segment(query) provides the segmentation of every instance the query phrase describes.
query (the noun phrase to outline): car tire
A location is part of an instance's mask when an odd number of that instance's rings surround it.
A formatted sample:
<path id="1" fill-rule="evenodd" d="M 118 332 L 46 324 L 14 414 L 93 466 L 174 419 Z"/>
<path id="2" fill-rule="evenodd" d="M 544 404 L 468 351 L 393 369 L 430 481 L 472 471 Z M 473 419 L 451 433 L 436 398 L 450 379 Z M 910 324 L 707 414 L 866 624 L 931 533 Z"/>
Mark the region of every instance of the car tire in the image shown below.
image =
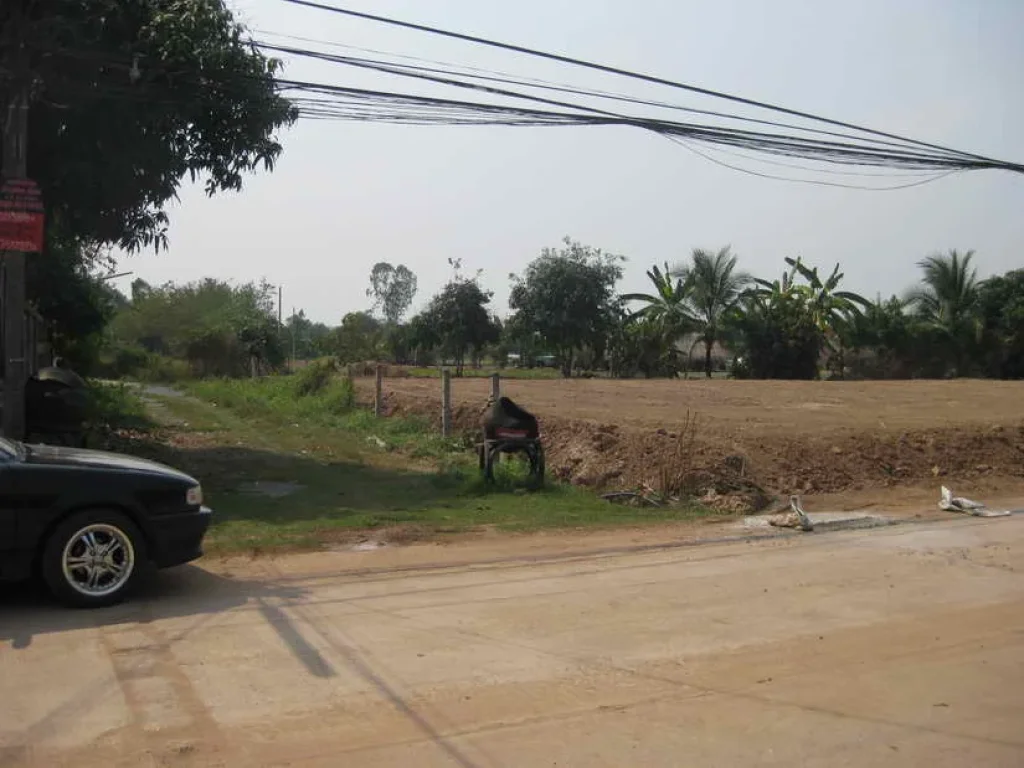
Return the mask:
<path id="1" fill-rule="evenodd" d="M 128 596 L 142 576 L 147 562 L 146 544 L 143 534 L 128 516 L 116 510 L 93 509 L 75 513 L 60 523 L 45 542 L 41 563 L 42 576 L 52 594 L 63 604 L 77 608 L 95 608 L 116 604 Z"/>

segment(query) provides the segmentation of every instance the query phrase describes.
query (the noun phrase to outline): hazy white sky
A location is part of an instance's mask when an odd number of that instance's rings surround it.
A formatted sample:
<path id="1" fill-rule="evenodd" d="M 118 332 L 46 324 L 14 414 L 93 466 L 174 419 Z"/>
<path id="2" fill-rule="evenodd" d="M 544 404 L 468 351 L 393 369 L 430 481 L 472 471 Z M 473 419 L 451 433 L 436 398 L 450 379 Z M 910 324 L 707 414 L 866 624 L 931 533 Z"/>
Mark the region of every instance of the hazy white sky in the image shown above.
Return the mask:
<path id="1" fill-rule="evenodd" d="M 283 286 L 285 314 L 294 306 L 321 321 L 336 323 L 344 313 L 368 307 L 365 290 L 372 265 L 379 260 L 405 264 L 420 277 L 414 310 L 440 288 L 450 274 L 449 256 L 482 273 L 499 313 L 506 310 L 509 276 L 565 235 L 629 258 L 621 290 L 641 290 L 651 264 L 685 259 L 692 248 L 732 245 L 746 270 L 773 278 L 783 269 L 783 256 L 796 255 L 827 270 L 840 261 L 848 288 L 868 294 L 901 292 L 917 278 L 916 261 L 935 250 L 974 248 L 983 275 L 1024 266 L 1024 176 L 994 171 L 965 172 L 907 191 L 866 192 L 765 180 L 714 165 L 661 137 L 627 128 L 420 127 L 301 121 L 281 136 L 284 151 L 274 173 L 251 176 L 242 192 L 209 199 L 198 188 L 186 187 L 171 212 L 170 249 L 125 258 L 122 267 L 151 282 L 184 281 L 210 276 L 244 281 L 262 278 Z M 1024 162 L 1024 45 L 1024 3 L 1019 0 L 702 0 L 521 0 L 511 3 L 483 0 L 337 0 L 337 4 L 584 58 L 771 102 L 1012 161 Z M 270 32 L 403 53 L 718 109 L 726 106 L 675 91 L 269 0 L 233 0 L 240 17 L 265 40 Z M 417 86 L 324 63 L 289 61 L 285 77 L 421 92 Z M 800 176 L 806 173 L 720 156 L 753 169 Z M 905 179 L 835 178 L 859 183 L 897 183 Z"/>

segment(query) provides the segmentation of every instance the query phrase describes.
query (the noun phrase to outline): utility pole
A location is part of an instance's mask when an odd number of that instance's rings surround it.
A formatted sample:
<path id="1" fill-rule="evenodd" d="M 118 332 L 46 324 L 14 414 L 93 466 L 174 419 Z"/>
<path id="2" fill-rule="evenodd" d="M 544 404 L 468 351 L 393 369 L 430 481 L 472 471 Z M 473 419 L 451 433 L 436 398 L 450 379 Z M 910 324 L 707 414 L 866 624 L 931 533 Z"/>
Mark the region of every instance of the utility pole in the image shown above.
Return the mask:
<path id="1" fill-rule="evenodd" d="M 20 441 L 25 435 L 25 409 L 24 392 L 27 375 L 27 360 L 25 319 L 26 253 L 19 250 L 6 250 L 2 257 L 3 279 L 3 400 L 2 429 L 4 436 Z M 13 94 L 8 104 L 3 127 L 2 177 L 4 181 L 23 180 L 27 177 L 27 155 L 29 87 L 27 78 L 20 83 L 14 82 Z M 16 75 L 25 78 L 25 73 L 19 71 Z"/>
<path id="2" fill-rule="evenodd" d="M 278 318 L 279 328 L 283 327 L 282 316 L 282 311 L 283 289 L 279 284 L 278 299 Z"/>
<path id="3" fill-rule="evenodd" d="M 294 372 L 296 359 L 296 341 L 297 323 L 295 320 L 295 309 L 293 305 L 292 314 L 291 345 L 291 368 Z"/>

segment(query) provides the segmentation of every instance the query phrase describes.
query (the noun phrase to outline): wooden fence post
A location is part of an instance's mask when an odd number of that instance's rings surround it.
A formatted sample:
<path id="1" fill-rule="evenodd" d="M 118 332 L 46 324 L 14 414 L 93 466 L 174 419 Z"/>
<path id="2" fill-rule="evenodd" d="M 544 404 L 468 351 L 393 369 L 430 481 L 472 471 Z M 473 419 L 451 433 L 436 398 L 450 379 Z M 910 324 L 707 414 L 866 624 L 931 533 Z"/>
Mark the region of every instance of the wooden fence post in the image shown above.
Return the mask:
<path id="1" fill-rule="evenodd" d="M 500 396 L 500 373 L 493 373 L 491 376 L 491 395 L 492 401 L 496 403 Z"/>
<path id="2" fill-rule="evenodd" d="M 451 388 L 451 374 L 448 368 L 442 370 L 442 436 L 446 438 L 451 437 L 452 425 Z"/>
<path id="3" fill-rule="evenodd" d="M 383 395 L 382 391 L 383 373 L 383 368 L 379 363 L 376 366 L 375 377 L 374 415 L 380 418 L 383 414 Z"/>

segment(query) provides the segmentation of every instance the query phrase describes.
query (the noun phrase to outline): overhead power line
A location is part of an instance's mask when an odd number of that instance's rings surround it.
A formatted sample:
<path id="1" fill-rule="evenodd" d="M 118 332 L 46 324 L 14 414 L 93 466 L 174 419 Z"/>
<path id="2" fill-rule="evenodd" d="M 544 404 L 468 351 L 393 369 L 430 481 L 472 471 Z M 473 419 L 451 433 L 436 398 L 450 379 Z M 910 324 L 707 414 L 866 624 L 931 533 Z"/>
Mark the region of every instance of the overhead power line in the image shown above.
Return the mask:
<path id="1" fill-rule="evenodd" d="M 397 75 L 430 80 L 430 74 L 463 77 L 485 82 L 495 82 L 529 88 L 602 99 L 683 112 L 834 137 L 864 141 L 864 136 L 762 119 L 691 107 L 657 100 L 646 99 L 619 93 L 581 88 L 562 83 L 554 83 L 540 79 L 519 77 L 506 73 L 436 61 L 306 38 L 292 38 L 306 42 L 335 47 L 339 47 L 439 65 L 437 68 L 342 55 L 257 41 L 256 45 L 263 50 L 321 60 L 339 64 L 378 70 Z M 878 144 L 903 148 L 904 143 L 891 141 L 871 140 Z M 574 104 L 574 108 L 593 110 L 587 107 Z M 464 83 L 459 83 L 459 87 L 469 87 Z M 517 94 L 516 98 L 524 98 L 523 94 Z"/>
<path id="2" fill-rule="evenodd" d="M 904 136 L 769 103 L 680 82 L 518 45 L 393 18 L 320 3 L 313 0 L 282 0 L 287 3 L 441 36 L 541 58 L 683 90 L 775 112 L 793 116 L 903 142 L 907 144 L 978 160 L 1024 173 L 1024 166 L 1005 163 L 978 154 L 965 152 L 933 143 L 912 139 Z"/>
<path id="3" fill-rule="evenodd" d="M 750 148 L 777 154 L 843 163 L 939 170 L 995 167 L 991 162 L 952 157 L 943 154 L 906 150 L 898 151 L 865 145 L 802 138 L 770 133 L 738 130 L 717 126 L 642 118 L 606 113 L 566 112 L 457 100 L 280 79 L 281 88 L 303 94 L 318 94 L 312 103 L 299 96 L 300 109 L 306 108 L 317 116 L 421 124 L 586 125 L 617 125 L 638 127 L 660 134 L 742 148 Z"/>

